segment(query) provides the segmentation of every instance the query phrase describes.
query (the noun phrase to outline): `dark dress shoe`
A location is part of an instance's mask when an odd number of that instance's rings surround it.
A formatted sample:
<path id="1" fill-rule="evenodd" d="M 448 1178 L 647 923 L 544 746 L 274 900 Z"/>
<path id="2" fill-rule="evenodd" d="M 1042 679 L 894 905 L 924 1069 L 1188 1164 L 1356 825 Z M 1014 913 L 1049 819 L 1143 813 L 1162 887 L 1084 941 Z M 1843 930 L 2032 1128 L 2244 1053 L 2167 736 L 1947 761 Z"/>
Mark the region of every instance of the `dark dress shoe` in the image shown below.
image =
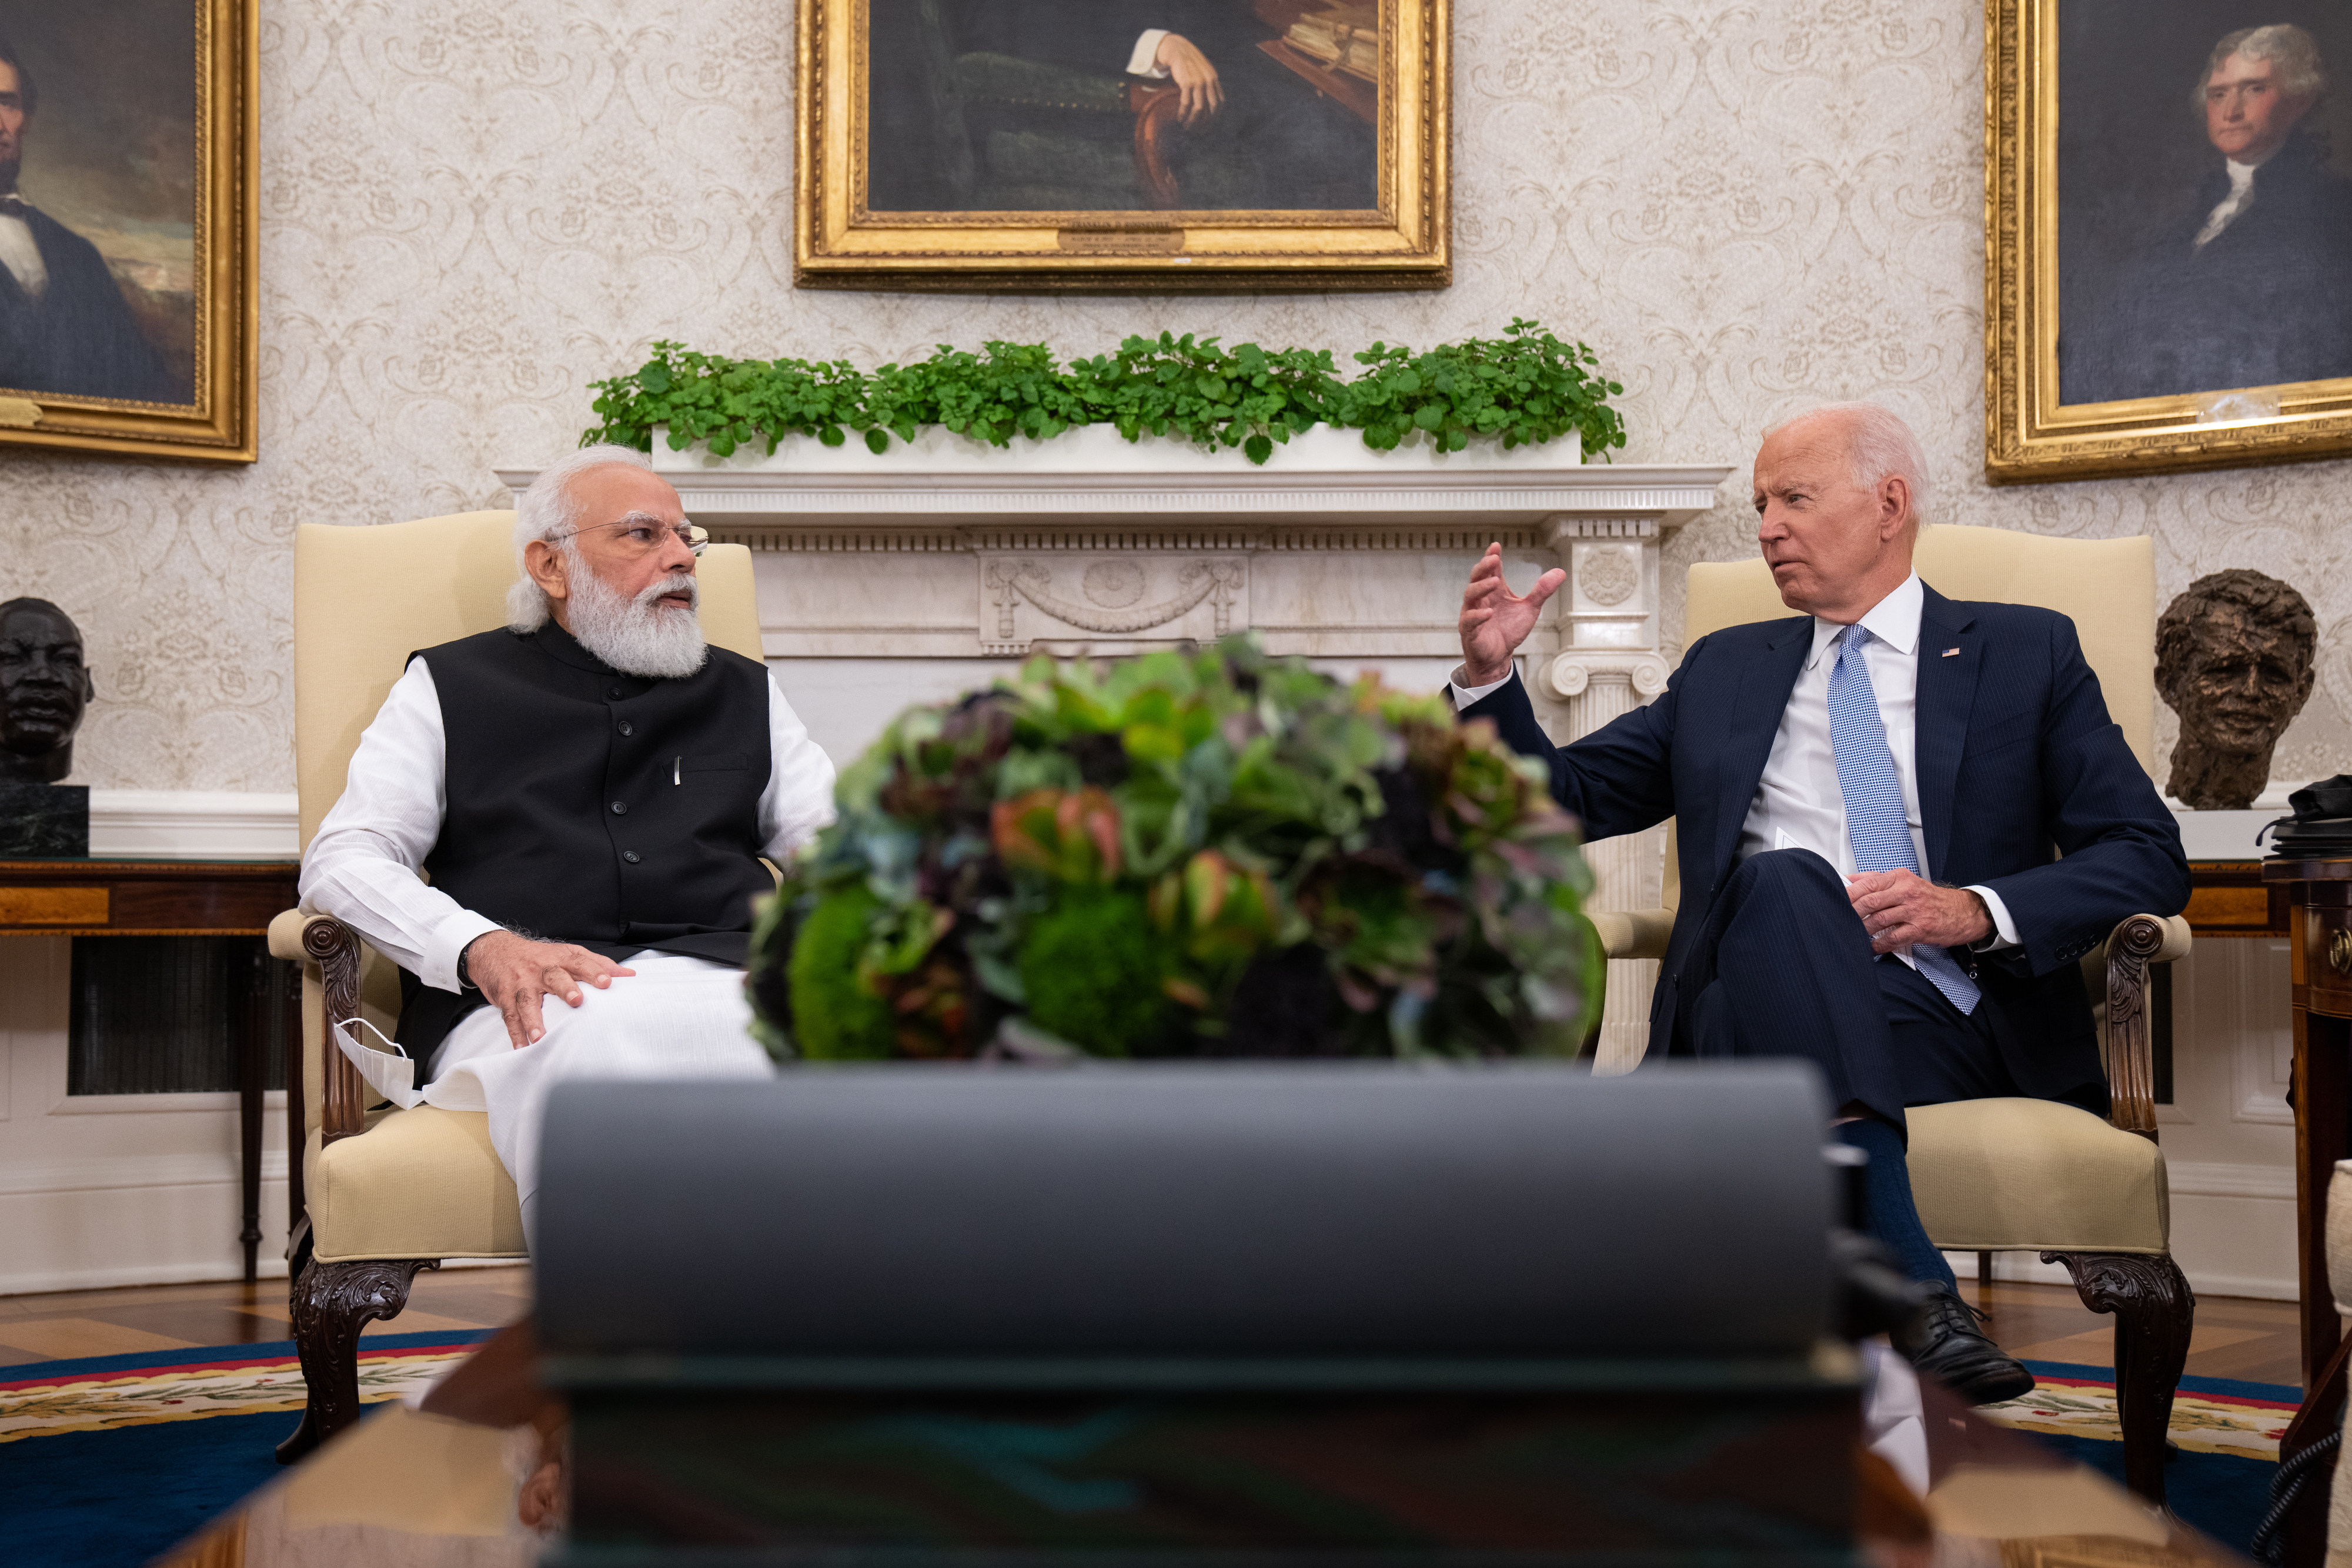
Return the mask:
<path id="1" fill-rule="evenodd" d="M 1978 1327 L 1979 1313 L 1944 1285 L 1927 1287 L 1925 1301 L 1914 1322 L 1893 1337 L 1895 1347 L 1921 1373 L 1934 1377 L 1974 1406 L 2018 1398 L 2035 1387 L 2034 1375 L 2018 1361 L 2006 1354 Z"/>

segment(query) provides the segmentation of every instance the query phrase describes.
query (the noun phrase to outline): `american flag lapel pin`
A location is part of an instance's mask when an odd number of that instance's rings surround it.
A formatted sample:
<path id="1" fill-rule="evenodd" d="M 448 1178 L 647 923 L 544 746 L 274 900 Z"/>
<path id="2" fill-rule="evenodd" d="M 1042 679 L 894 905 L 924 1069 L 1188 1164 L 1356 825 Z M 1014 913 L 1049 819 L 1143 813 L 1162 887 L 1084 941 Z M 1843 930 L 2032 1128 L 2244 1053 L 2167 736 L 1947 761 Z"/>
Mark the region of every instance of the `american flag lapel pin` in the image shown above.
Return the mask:
<path id="1" fill-rule="evenodd" d="M 1940 656 L 1948 658 L 1958 655 L 1962 650 L 1958 647 L 1955 646 L 1943 651 Z"/>

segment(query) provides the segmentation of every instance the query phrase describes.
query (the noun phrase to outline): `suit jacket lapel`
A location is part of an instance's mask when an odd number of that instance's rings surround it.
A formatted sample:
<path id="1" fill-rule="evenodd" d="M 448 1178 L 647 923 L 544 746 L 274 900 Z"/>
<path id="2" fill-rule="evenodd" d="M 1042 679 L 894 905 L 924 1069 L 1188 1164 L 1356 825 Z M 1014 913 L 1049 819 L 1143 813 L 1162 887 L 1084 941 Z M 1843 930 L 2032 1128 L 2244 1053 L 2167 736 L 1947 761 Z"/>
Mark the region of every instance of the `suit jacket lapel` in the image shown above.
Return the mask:
<path id="1" fill-rule="evenodd" d="M 1710 874 L 1718 879 L 1737 851 L 1739 834 L 1767 765 L 1780 720 L 1811 647 L 1813 621 L 1809 615 L 1771 623 L 1761 657 L 1743 662 L 1727 717 L 1727 734 L 1720 756 Z"/>
<path id="2" fill-rule="evenodd" d="M 1930 881 L 1941 878 L 1952 839 L 1957 779 L 1980 664 L 1981 641 L 1970 632 L 1974 618 L 1930 588 L 1925 588 L 1917 664 L 1915 715 L 1915 763 L 1927 863 L 1926 873 Z M 1956 646 L 1960 652 L 1948 658 L 1944 652 Z"/>

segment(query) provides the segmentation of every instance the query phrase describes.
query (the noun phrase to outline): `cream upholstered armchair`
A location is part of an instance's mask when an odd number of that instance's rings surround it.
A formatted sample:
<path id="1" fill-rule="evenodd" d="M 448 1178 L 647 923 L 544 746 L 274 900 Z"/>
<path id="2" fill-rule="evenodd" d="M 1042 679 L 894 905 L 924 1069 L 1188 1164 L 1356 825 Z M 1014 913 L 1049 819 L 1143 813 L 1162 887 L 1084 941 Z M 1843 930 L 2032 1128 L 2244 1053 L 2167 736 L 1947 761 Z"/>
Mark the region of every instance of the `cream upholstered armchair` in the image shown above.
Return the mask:
<path id="1" fill-rule="evenodd" d="M 2146 1004 L 2149 965 L 2186 956 L 2190 934 L 2180 917 L 2131 916 L 2081 962 L 2099 1020 L 2113 1109 L 2106 1122 L 2069 1105 L 2026 1098 L 1966 1102 L 1912 1110 L 1908 1162 L 1918 1208 L 1930 1238 L 1944 1250 L 1977 1252 L 1985 1268 L 1995 1251 L 2032 1251 L 2066 1267 L 2086 1307 L 2115 1314 L 2117 1383 L 2128 1485 L 2147 1499 L 2162 1501 L 2165 1435 L 2193 1322 L 2193 1295 L 2168 1253 L 2168 1197 L 2163 1156 L 2156 1143 L 2151 1045 Z M 1949 599 L 2033 604 L 2070 615 L 2113 715 L 2144 768 L 2153 772 L 2155 576 L 2151 539 L 2079 540 L 1945 525 L 1924 531 L 1915 559 L 1920 577 Z M 1685 645 L 1722 627 L 1788 616 L 1765 563 L 1759 559 L 1690 568 L 1684 632 Z M 1611 958 L 1662 957 L 1680 894 L 1672 836 L 1668 837 L 1662 908 L 1592 916 Z"/>
<path id="2" fill-rule="evenodd" d="M 489 1145 L 487 1115 L 425 1107 L 370 1110 L 367 1087 L 340 1051 L 327 1049 L 327 1021 L 362 1016 L 390 1035 L 399 1009 L 398 970 L 336 919 L 290 910 L 270 925 L 272 954 L 303 964 L 303 1040 L 289 1097 L 301 1158 L 292 1173 L 291 1321 L 309 1394 L 302 1423 L 278 1450 L 290 1463 L 358 1415 L 357 1341 L 365 1322 L 400 1313 L 415 1272 L 450 1258 L 523 1258 L 526 1254 L 515 1186 Z M 293 612 L 300 832 L 305 848 L 343 789 L 353 749 L 413 652 L 504 624 L 506 591 L 514 579 L 511 511 L 486 511 L 376 527 L 304 526 L 297 532 Z M 702 626 L 712 643 L 759 659 L 761 655 L 750 551 L 740 545 L 711 545 L 698 562 Z"/>

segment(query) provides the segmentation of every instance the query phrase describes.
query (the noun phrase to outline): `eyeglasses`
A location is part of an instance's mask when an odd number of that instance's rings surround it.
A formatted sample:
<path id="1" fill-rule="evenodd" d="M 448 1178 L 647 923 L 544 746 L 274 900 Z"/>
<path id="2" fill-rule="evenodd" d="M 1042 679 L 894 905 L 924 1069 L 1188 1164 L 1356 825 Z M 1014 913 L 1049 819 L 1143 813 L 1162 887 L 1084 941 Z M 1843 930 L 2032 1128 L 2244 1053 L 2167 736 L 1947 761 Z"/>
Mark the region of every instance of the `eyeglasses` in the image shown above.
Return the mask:
<path id="1" fill-rule="evenodd" d="M 698 559 L 704 553 L 709 540 L 706 530 L 691 524 L 672 528 L 646 518 L 632 517 L 615 522 L 574 529 L 553 538 L 552 542 L 582 534 L 613 528 L 624 530 L 619 537 L 622 554 L 641 558 L 661 549 L 672 537 Z"/>

